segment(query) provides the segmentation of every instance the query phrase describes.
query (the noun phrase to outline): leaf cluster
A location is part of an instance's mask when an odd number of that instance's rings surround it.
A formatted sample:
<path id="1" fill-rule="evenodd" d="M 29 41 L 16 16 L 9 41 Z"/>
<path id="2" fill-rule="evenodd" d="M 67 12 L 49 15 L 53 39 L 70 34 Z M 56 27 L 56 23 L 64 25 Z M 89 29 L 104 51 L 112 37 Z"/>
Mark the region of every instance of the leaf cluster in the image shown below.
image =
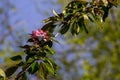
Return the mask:
<path id="1" fill-rule="evenodd" d="M 75 36 L 78 35 L 83 29 L 87 34 L 88 32 L 87 25 L 85 25 L 89 22 L 92 22 L 97 23 L 100 28 L 102 28 L 102 22 L 105 21 L 105 20 L 108 16 L 109 11 L 112 6 L 117 6 L 117 5 L 116 1 L 108 0 L 100 0 L 98 1 L 94 0 L 91 2 L 84 1 L 80 0 L 74 0 L 69 3 L 68 4 L 63 11 L 63 12 L 58 14 L 57 12 L 53 10 L 53 13 L 56 15 L 48 18 L 43 21 L 47 24 L 45 24 L 42 29 L 45 30 L 50 30 L 48 31 L 53 32 L 55 28 L 58 28 L 59 26 L 59 30 L 58 32 L 62 34 L 62 35 L 66 33 L 70 29 L 71 34 Z"/>
<path id="2" fill-rule="evenodd" d="M 43 80 L 47 78 L 47 77 L 50 73 L 54 75 L 56 74 L 57 66 L 55 62 L 48 58 L 49 56 L 54 54 L 56 52 L 51 48 L 52 46 L 52 41 L 42 42 L 44 41 L 38 41 L 41 43 L 37 44 L 29 45 L 19 46 L 22 48 L 23 48 L 26 55 L 25 58 L 25 60 L 22 60 L 22 56 L 21 55 L 17 55 L 10 58 L 12 60 L 18 62 L 17 64 L 10 67 L 5 71 L 7 77 L 10 77 L 17 69 L 21 67 L 22 69 L 23 70 L 19 72 L 16 78 L 16 80 L 25 80 L 27 79 L 26 74 L 27 71 L 29 74 L 33 74 L 38 73 L 41 77 Z M 29 39 L 28 42 L 33 43 L 33 41 Z"/>

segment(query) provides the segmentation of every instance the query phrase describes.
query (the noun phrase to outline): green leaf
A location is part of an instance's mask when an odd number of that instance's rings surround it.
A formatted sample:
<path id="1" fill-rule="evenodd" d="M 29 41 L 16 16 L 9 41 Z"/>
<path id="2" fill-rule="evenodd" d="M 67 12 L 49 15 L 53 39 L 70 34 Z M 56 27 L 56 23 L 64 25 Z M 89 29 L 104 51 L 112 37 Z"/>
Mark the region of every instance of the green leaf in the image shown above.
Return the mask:
<path id="1" fill-rule="evenodd" d="M 22 57 L 20 55 L 16 55 L 16 56 L 9 58 L 14 61 L 18 61 L 22 60 Z"/>
<path id="2" fill-rule="evenodd" d="M 30 68 L 28 70 L 29 73 L 34 74 L 39 68 L 38 62 L 33 62 L 35 63 L 32 63 Z"/>
<path id="3" fill-rule="evenodd" d="M 54 65 L 52 61 L 50 59 L 46 58 L 44 61 L 45 64 L 49 72 L 53 74 L 54 76 L 56 72 L 55 73 Z"/>
<path id="4" fill-rule="evenodd" d="M 75 21 L 71 27 L 71 31 L 72 35 L 76 36 L 77 35 L 78 35 L 80 31 L 80 27 L 79 26 Z"/>
<path id="5" fill-rule="evenodd" d="M 75 18 L 71 21 L 70 26 L 72 35 L 76 36 L 75 28 L 76 22 L 75 23 L 76 18 Z"/>
<path id="6" fill-rule="evenodd" d="M 54 22 L 50 22 L 46 24 L 41 28 L 43 31 L 50 31 L 48 32 L 53 33 L 54 29 L 55 29 L 56 25 L 54 25 Z"/>
<path id="7" fill-rule="evenodd" d="M 54 73 L 55 75 L 58 68 L 57 64 L 53 61 L 49 59 L 48 59 L 52 65 L 54 70 Z"/>
<path id="8" fill-rule="evenodd" d="M 104 22 L 105 20 L 108 16 L 109 11 L 112 6 L 106 6 L 108 7 L 103 6 L 102 9 L 104 11 L 103 18 L 102 18 Z"/>
<path id="9" fill-rule="evenodd" d="M 11 76 L 16 70 L 17 70 L 18 66 L 13 66 L 9 68 L 5 71 L 7 77 Z"/>
<path id="10" fill-rule="evenodd" d="M 39 73 L 39 74 L 42 79 L 43 80 L 47 79 L 47 78 L 49 74 L 49 73 L 48 69 L 47 69 L 45 64 L 42 62 L 40 62 Z"/>
<path id="11" fill-rule="evenodd" d="M 67 24 L 63 24 L 59 32 L 62 34 L 65 34 L 69 29 L 69 25 Z"/>
<path id="12" fill-rule="evenodd" d="M 78 20 L 78 27 L 79 25 L 81 32 L 83 30 L 83 26 L 84 20 L 85 19 L 81 18 Z"/>

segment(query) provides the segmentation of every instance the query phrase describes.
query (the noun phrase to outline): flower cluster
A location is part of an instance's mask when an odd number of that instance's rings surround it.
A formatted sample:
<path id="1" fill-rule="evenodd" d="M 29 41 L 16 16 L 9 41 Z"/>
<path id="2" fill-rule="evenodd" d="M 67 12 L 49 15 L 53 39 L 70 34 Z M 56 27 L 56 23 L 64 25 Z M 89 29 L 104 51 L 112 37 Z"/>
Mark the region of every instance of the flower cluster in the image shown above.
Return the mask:
<path id="1" fill-rule="evenodd" d="M 34 43 L 38 43 L 38 41 L 46 41 L 50 40 L 50 35 L 49 37 L 48 31 L 44 31 L 40 29 L 37 29 L 39 30 L 32 31 L 32 33 L 31 37 L 34 42 Z"/>

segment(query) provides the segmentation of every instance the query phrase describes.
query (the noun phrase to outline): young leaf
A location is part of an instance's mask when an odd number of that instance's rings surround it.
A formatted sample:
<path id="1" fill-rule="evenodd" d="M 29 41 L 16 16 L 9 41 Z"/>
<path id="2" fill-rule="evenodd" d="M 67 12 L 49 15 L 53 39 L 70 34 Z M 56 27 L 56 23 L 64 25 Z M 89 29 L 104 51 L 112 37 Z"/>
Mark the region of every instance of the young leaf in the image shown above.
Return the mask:
<path id="1" fill-rule="evenodd" d="M 9 58 L 14 61 L 18 61 L 22 60 L 22 57 L 20 55 L 16 55 L 16 56 Z"/>
<path id="2" fill-rule="evenodd" d="M 58 17 L 59 17 L 58 13 L 54 10 L 53 9 L 53 14 Z"/>
<path id="3" fill-rule="evenodd" d="M 48 69 L 48 71 L 54 75 L 55 73 L 53 66 L 53 65 L 49 59 L 45 59 L 44 61 L 47 69 Z"/>
<path id="4" fill-rule="evenodd" d="M 39 74 L 42 79 L 43 80 L 47 79 L 47 77 L 49 74 L 49 73 L 48 69 L 47 69 L 45 64 L 42 62 L 40 62 L 39 73 Z"/>
<path id="5" fill-rule="evenodd" d="M 57 64 L 53 61 L 49 59 L 47 60 L 52 64 L 54 71 L 54 73 L 55 75 L 58 68 Z"/>
<path id="6" fill-rule="evenodd" d="M 5 71 L 7 77 L 11 76 L 17 69 L 19 67 L 15 65 L 16 66 L 13 66 L 9 68 Z"/>
<path id="7" fill-rule="evenodd" d="M 54 76 L 56 73 L 57 65 L 51 60 L 47 58 L 45 58 L 44 62 L 49 72 L 53 74 Z"/>

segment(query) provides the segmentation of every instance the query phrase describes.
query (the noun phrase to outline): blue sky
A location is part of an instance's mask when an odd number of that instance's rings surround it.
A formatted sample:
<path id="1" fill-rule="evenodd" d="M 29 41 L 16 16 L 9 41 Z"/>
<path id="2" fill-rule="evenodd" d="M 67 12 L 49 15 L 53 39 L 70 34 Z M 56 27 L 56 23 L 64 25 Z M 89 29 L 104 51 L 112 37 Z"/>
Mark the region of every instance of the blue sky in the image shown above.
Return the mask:
<path id="1" fill-rule="evenodd" d="M 40 28 L 43 24 L 42 20 L 43 20 L 53 15 L 52 11 L 53 9 L 59 12 L 61 11 L 61 7 L 60 4 L 57 4 L 57 0 L 10 0 L 11 4 L 16 7 L 15 8 L 15 9 L 10 12 L 11 21 L 10 19 L 11 25 L 17 29 L 22 28 L 24 28 L 28 31 L 26 32 L 30 32 L 35 29 Z M 18 26 L 13 26 L 16 25 Z"/>

